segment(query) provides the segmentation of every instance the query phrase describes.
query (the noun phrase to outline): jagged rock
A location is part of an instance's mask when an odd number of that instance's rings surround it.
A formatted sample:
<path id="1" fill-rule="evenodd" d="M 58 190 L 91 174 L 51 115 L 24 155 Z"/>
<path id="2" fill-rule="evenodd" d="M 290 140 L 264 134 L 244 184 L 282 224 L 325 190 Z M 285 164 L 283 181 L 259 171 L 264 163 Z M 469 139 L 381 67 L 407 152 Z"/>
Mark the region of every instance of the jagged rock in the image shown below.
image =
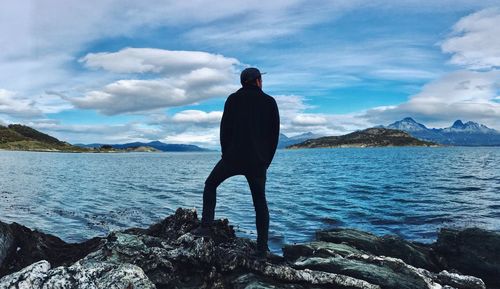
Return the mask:
<path id="1" fill-rule="evenodd" d="M 488 231 L 476 228 L 464 229 L 466 230 L 441 229 L 438 235 L 438 239 L 434 247 L 436 252 L 439 256 L 447 269 L 455 269 L 463 273 L 479 277 L 485 281 L 488 286 L 500 287 L 500 233 Z"/>
<path id="2" fill-rule="evenodd" d="M 302 244 L 286 245 L 283 248 L 284 258 L 290 261 L 294 261 L 300 257 L 327 257 L 342 256 L 346 256 L 350 254 L 360 254 L 364 253 L 364 252 L 345 244 L 340 244 L 328 242 L 318 241 L 316 242 L 311 242 Z"/>
<path id="3" fill-rule="evenodd" d="M 0 222 L 0 276 L 17 271 L 31 264 L 41 260 L 46 260 L 55 266 L 65 265 L 69 265 L 82 258 L 89 253 L 96 250 L 100 245 L 100 238 L 94 238 L 82 243 L 67 243 L 55 236 L 32 230 L 16 223 L 8 224 Z"/>
<path id="4" fill-rule="evenodd" d="M 234 289 L 320 289 L 319 287 L 315 287 L 305 286 L 298 284 L 279 284 L 272 280 L 264 278 L 258 275 L 251 273 L 245 274 L 237 277 L 233 280 L 231 284 Z"/>
<path id="5" fill-rule="evenodd" d="M 438 263 L 430 246 L 413 242 L 408 242 L 397 236 L 393 236 L 389 235 L 381 237 L 365 232 L 353 229 L 336 228 L 331 230 L 319 231 L 316 233 L 317 240 L 336 243 L 344 243 L 355 248 L 369 253 L 375 255 L 379 255 L 388 256 L 401 259 L 408 264 L 421 268 L 433 271 L 440 271 L 442 268 Z"/>
<path id="6" fill-rule="evenodd" d="M 0 223 L 0 267 L 1 267 L 5 260 L 14 248 L 14 238 L 11 231 L 7 225 L 1 222 Z"/>
<path id="7" fill-rule="evenodd" d="M 481 289 L 486 288 L 485 283 L 480 279 L 472 276 L 468 276 L 460 275 L 456 273 L 451 273 L 445 270 L 443 270 L 434 277 L 439 283 L 444 284 L 460 289 Z"/>
<path id="8" fill-rule="evenodd" d="M 78 262 L 69 267 L 59 267 L 52 269 L 49 262 L 42 260 L 25 268 L 20 271 L 4 277 L 0 281 L 0 289 L 50 289 L 54 288 L 67 289 L 102 289 L 106 288 L 121 289 L 139 288 L 142 289 L 151 289 L 155 288 L 154 284 L 149 280 L 140 267 L 129 264 L 122 264 L 118 265 L 109 263 Z"/>
<path id="9" fill-rule="evenodd" d="M 485 285 L 481 279 L 470 276 L 466 276 L 455 274 L 451 274 L 445 271 L 438 274 L 433 273 L 421 268 L 417 268 L 407 264 L 401 260 L 396 258 L 368 255 L 361 255 L 354 254 L 344 257 L 339 256 L 324 258 L 317 257 L 303 258 L 299 258 L 292 266 L 302 269 L 306 268 L 348 275 L 379 285 L 385 289 L 428 289 L 441 288 L 447 285 L 457 289 L 486 289 Z"/>
<path id="10" fill-rule="evenodd" d="M 160 223 L 144 230 L 136 229 L 119 232 L 110 235 L 101 249 L 89 255 L 85 259 L 95 262 L 132 263 L 141 267 L 150 279 L 159 288 L 232 288 L 235 278 L 234 273 L 245 274 L 252 272 L 260 276 L 260 280 L 256 284 L 262 283 L 266 280 L 274 280 L 276 285 L 292 288 L 301 284 L 324 286 L 333 286 L 337 288 L 360 288 L 373 289 L 380 288 L 365 281 L 342 275 L 310 270 L 299 270 L 289 267 L 284 261 L 279 261 L 275 264 L 255 258 L 255 242 L 242 238 L 236 238 L 233 228 L 225 221 L 215 221 L 210 238 L 198 238 L 188 232 L 199 224 L 195 211 L 178 210 L 175 215 L 166 219 Z"/>
<path id="11" fill-rule="evenodd" d="M 485 289 L 484 284 L 480 279 L 439 270 L 428 270 L 411 265 L 416 264 L 428 265 L 434 256 L 431 248 L 404 241 L 395 237 L 381 237 L 355 230 L 344 229 L 318 232 L 319 241 L 284 247 L 284 257 L 273 255 L 265 260 L 255 256 L 256 245 L 254 241 L 244 238 L 238 238 L 227 220 L 217 220 L 211 228 L 209 237 L 197 237 L 190 232 L 200 224 L 195 210 L 178 209 L 175 214 L 146 229 L 134 228 L 112 233 L 105 238 L 96 238 L 80 244 L 68 244 L 56 237 L 27 229 L 17 224 L 0 224 L 0 257 L 5 256 L 0 267 L 3 276 L 11 270 L 19 271 L 0 278 L 0 288 L 33 288 L 37 289 L 60 288 L 84 289 L 91 288 L 141 289 L 156 288 L 205 288 L 209 289 L 246 288 L 300 289 L 304 288 L 417 289 Z M 404 255 L 405 260 L 378 255 Z M 453 264 L 443 255 L 443 262 L 451 268 Z M 21 267 L 31 259 L 33 265 Z M 51 270 L 51 264 L 57 266 Z"/>
<path id="12" fill-rule="evenodd" d="M 352 276 L 370 282 L 370 283 L 379 285 L 383 288 L 392 289 L 425 289 L 429 288 L 427 282 L 412 272 L 409 272 L 405 270 L 395 270 L 387 266 L 369 263 L 362 260 L 358 260 L 341 257 L 330 257 L 326 258 L 314 257 L 302 259 L 298 259 L 293 265 L 297 268 L 302 269 L 307 268 Z"/>

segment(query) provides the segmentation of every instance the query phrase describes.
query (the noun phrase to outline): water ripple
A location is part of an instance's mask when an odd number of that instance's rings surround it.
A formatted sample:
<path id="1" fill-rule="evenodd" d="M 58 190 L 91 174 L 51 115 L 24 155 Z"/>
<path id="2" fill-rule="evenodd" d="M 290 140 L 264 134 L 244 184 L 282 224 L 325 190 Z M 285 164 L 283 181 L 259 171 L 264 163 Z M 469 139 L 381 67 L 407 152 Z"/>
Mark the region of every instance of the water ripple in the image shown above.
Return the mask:
<path id="1" fill-rule="evenodd" d="M 500 148 L 445 148 L 396 148 L 279 150 L 268 173 L 267 194 L 271 216 L 270 245 L 275 252 L 285 243 L 302 242 L 311 239 L 317 229 L 347 226 L 382 234 L 390 233 L 421 242 L 430 242 L 435 239 L 437 230 L 444 226 L 460 227 L 479 226 L 487 229 L 500 230 Z M 98 235 L 102 236 L 113 230 L 129 227 L 145 227 L 172 213 L 178 206 L 201 209 L 203 184 L 221 153 L 107 154 L 58 154 L 27 152 L 10 152 L 0 151 L 0 220 L 9 222 L 13 221 L 57 235 L 68 241 L 78 241 Z M 249 189 L 244 177 L 236 176 L 223 183 L 218 191 L 216 218 L 230 218 L 240 236 L 255 238 L 255 214 Z"/>

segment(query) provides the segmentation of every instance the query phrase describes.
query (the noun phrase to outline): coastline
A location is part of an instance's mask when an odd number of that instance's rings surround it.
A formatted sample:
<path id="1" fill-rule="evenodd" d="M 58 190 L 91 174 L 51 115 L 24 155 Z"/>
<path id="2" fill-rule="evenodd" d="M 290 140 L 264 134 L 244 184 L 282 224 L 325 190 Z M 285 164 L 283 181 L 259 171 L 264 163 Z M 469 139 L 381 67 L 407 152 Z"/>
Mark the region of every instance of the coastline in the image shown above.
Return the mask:
<path id="1" fill-rule="evenodd" d="M 179 208 L 174 214 L 146 229 L 134 228 L 114 232 L 103 238 L 94 238 L 81 243 L 69 244 L 54 236 L 35 231 L 15 223 L 11 224 L 0 223 L 0 289 L 21 284 L 27 288 L 40 288 L 57 284 L 73 288 L 84 288 L 90 280 L 100 288 L 256 288 L 329 288 L 443 288 L 486 288 L 483 281 L 491 288 L 498 288 L 497 273 L 500 269 L 500 262 L 497 256 L 500 252 L 500 233 L 471 228 L 463 230 L 442 229 L 436 243 L 428 245 L 406 241 L 396 236 L 379 236 L 353 229 L 341 228 L 316 232 L 316 241 L 300 244 L 285 245 L 283 257 L 273 255 L 264 260 L 254 257 L 255 242 L 245 238 L 237 238 L 233 229 L 227 220 L 218 220 L 212 229 L 210 237 L 196 237 L 189 232 L 200 224 L 196 211 Z"/>

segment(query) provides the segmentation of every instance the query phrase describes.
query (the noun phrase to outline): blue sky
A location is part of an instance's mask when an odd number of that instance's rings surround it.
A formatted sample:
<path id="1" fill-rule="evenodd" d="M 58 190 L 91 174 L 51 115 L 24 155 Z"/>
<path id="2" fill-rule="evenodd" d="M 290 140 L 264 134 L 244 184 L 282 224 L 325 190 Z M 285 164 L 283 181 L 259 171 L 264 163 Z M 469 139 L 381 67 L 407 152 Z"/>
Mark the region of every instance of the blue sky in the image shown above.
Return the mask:
<path id="1" fill-rule="evenodd" d="M 0 42 L 5 49 L 0 53 L 0 123 L 23 123 L 73 143 L 114 143 L 155 140 L 173 143 L 190 143 L 217 148 L 219 123 L 225 98 L 239 87 L 239 71 L 248 66 L 255 66 L 268 73 L 264 76 L 264 90 L 276 98 L 282 118 L 281 129 L 287 136 L 310 131 L 325 135 L 337 135 L 380 124 L 387 124 L 408 116 L 431 127 L 447 127 L 456 119 L 473 120 L 500 130 L 500 1 L 256 1 L 125 1 L 108 0 L 93 1 L 22 0 L 0 4 Z"/>

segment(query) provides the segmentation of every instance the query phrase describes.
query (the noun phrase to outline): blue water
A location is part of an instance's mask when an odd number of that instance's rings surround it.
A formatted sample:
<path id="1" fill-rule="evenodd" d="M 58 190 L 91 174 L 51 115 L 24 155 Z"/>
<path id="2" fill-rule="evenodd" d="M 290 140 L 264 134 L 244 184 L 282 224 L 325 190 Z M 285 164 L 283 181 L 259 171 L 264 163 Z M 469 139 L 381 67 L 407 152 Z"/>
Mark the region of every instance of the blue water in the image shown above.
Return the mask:
<path id="1" fill-rule="evenodd" d="M 500 231 L 500 148 L 479 148 L 448 147 L 444 148 L 362 148 L 287 150 L 279 150 L 268 173 L 267 194 L 271 216 L 270 233 L 270 247 L 277 253 L 283 244 L 311 240 L 316 230 L 340 226 L 357 228 L 380 234 L 396 234 L 408 239 L 424 242 L 434 241 L 440 227 L 468 227 L 473 226 Z M 136 226 L 145 227 L 173 213 L 177 207 L 197 208 L 201 212 L 203 182 L 221 155 L 217 152 L 203 153 L 137 153 L 115 154 L 80 154 L 0 151 L 0 221 L 17 222 L 32 228 L 57 235 L 67 241 L 80 241 L 90 237 L 107 235 L 108 231 Z M 254 212 L 250 192 L 243 176 L 236 176 L 223 183 L 218 191 L 216 218 L 228 218 L 235 227 L 239 236 L 255 238 Z"/>

